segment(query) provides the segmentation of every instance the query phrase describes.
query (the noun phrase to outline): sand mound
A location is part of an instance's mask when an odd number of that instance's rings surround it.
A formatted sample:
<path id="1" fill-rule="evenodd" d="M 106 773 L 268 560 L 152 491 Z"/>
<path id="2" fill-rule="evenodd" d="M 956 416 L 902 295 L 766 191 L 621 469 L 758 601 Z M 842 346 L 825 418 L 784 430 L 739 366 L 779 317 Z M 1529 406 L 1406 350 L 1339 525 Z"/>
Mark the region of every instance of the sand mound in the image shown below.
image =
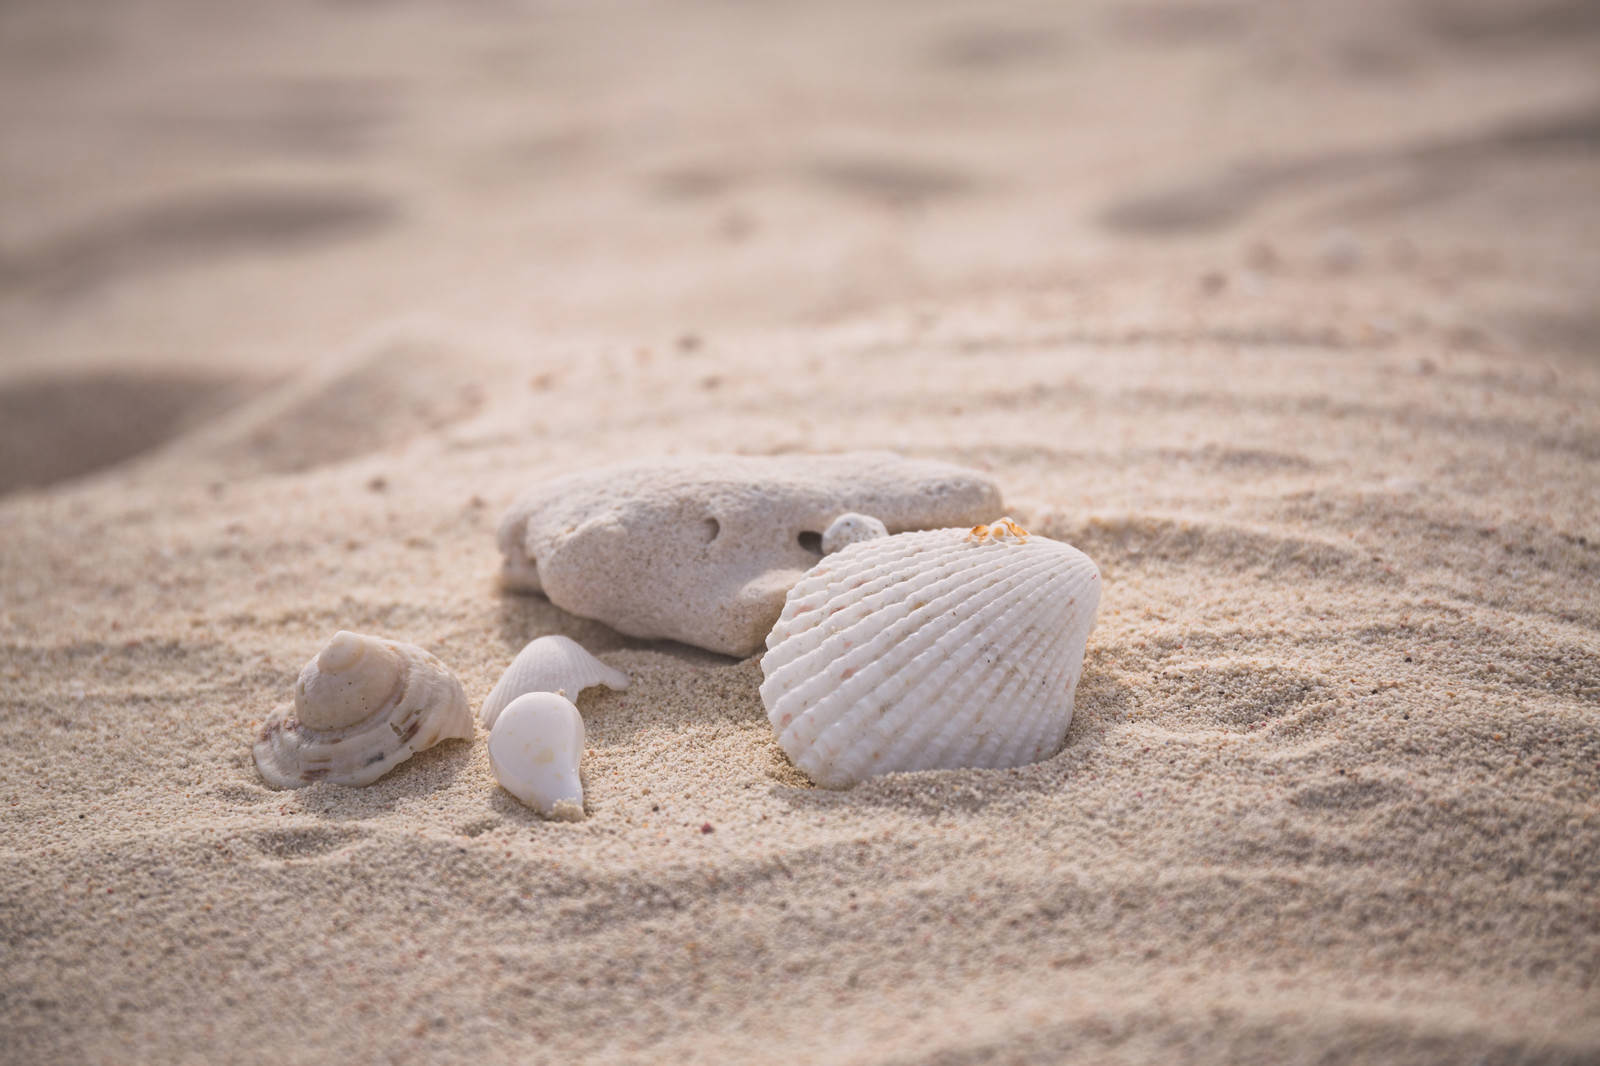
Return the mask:
<path id="1" fill-rule="evenodd" d="M 250 386 L 225 376 L 110 371 L 51 378 L 25 378 L 0 385 L 0 494 L 23 488 L 40 488 L 120 464 L 143 454 L 203 423 L 252 390 Z"/>
<path id="2" fill-rule="evenodd" d="M 232 477 L 302 471 L 344 462 L 376 452 L 397 451 L 477 412 L 486 398 L 477 367 L 454 346 L 417 336 L 403 334 L 360 344 L 349 354 L 312 365 L 281 385 L 257 396 L 169 447 L 168 461 L 213 468 L 218 476 Z"/>

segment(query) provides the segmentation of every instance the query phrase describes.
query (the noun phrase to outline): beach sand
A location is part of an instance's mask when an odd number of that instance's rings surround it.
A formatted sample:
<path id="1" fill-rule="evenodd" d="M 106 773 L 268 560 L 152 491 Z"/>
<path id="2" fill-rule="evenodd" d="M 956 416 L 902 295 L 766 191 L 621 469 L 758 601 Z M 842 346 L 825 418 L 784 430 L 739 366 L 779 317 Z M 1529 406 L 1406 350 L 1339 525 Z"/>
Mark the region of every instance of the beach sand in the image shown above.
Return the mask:
<path id="1" fill-rule="evenodd" d="M 1592 4 L 1371 3 L 1315 5 L 237 5 L 9 6 L 0 22 L 0 850 L 0 1059 L 8 1063 L 449 1062 L 1122 1063 L 1595 1062 L 1600 1052 L 1600 24 Z M 760 663 L 632 639 L 497 585 L 496 519 L 537 478 L 662 452 L 785 453 L 872 447 L 988 470 L 1022 523 L 1090 553 L 1105 583 L 1067 745 L 1033 767 L 889 776 L 840 793 L 811 788 L 777 748 L 758 695 Z M 340 627 L 418 643 L 453 667 L 476 706 L 526 639 L 565 632 L 634 676 L 631 689 L 585 691 L 587 820 L 547 824 L 494 786 L 482 737 L 428 750 L 367 789 L 268 790 L 250 760 L 251 731 L 288 693 L 300 665 Z"/>

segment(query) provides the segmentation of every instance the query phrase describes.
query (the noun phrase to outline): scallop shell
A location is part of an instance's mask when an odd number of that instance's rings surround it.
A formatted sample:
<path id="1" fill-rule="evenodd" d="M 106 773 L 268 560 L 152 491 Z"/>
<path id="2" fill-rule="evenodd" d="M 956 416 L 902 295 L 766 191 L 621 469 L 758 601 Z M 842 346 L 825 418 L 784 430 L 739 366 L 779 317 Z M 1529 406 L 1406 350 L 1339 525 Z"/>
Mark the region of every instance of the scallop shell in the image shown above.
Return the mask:
<path id="1" fill-rule="evenodd" d="M 583 793 L 579 770 L 585 739 L 585 727 L 575 705 L 559 693 L 535 692 L 515 697 L 499 715 L 489 737 L 488 748 L 492 771 L 499 784 L 523 803 L 549 818 L 575 820 L 583 818 Z"/>
<path id="2" fill-rule="evenodd" d="M 275 710 L 263 725 L 252 750 L 261 776 L 274 787 L 297 788 L 321 781 L 350 785 L 368 785 L 414 754 L 448 738 L 472 738 L 474 731 L 470 710 L 461 684 L 438 659 L 417 646 L 341 630 L 301 671 L 294 690 L 294 701 Z"/>
<path id="3" fill-rule="evenodd" d="M 1048 757 L 1061 745 L 1071 719 L 1074 693 L 1100 596 L 1100 576 L 1092 559 L 1066 544 L 1029 535 L 1008 518 L 989 526 L 907 533 L 853 544 L 819 563 L 792 589 L 767 644 L 760 692 L 782 749 L 814 782 L 829 787 L 847 787 L 869 777 L 896 771 L 941 768 L 1018 766 Z"/>
<path id="4" fill-rule="evenodd" d="M 604 663 L 570 638 L 560 635 L 549 635 L 537 638 L 526 645 L 513 661 L 482 705 L 478 716 L 486 728 L 492 728 L 503 709 L 517 697 L 532 692 L 561 692 L 574 701 L 582 689 L 599 684 L 618 690 L 626 689 L 631 681 L 627 674 Z"/>

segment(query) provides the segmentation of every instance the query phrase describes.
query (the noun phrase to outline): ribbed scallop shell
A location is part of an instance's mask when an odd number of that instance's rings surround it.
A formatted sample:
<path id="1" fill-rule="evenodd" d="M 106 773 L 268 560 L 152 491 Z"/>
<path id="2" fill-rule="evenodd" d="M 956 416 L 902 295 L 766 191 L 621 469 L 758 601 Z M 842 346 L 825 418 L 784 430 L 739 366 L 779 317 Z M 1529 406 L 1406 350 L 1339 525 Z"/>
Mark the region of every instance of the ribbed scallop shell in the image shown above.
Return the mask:
<path id="1" fill-rule="evenodd" d="M 878 774 L 916 769 L 1017 766 L 1047 758 L 1059 748 L 1067 731 L 1087 640 L 1100 598 L 1100 576 L 1092 559 L 1066 544 L 1026 534 L 1004 519 L 995 526 L 907 533 L 853 544 L 819 563 L 793 588 L 767 641 L 761 694 L 782 749 L 814 782 L 829 787 L 846 787 Z"/>
<path id="2" fill-rule="evenodd" d="M 532 692 L 563 692 L 569 700 L 575 701 L 583 688 L 602 684 L 617 690 L 626 689 L 629 683 L 627 674 L 602 662 L 576 642 L 564 635 L 547 635 L 531 641 L 519 653 L 486 699 L 478 714 L 485 728 L 492 728 L 501 711 L 517 697 Z"/>
<path id="3" fill-rule="evenodd" d="M 474 737 L 472 717 L 462 685 L 438 659 L 417 646 L 370 636 L 341 632 L 304 668 L 296 685 L 296 701 L 272 711 L 259 733 L 252 752 L 263 779 L 277 788 L 299 788 L 321 781 L 347 785 L 368 785 L 413 755 L 446 739 Z M 311 726 L 303 720 L 321 709 L 307 704 L 325 690 L 354 690 L 369 682 L 376 671 L 383 681 L 370 689 L 388 694 L 374 698 L 372 710 L 344 725 Z M 357 675 L 345 680 L 330 671 L 334 664 L 344 674 Z"/>

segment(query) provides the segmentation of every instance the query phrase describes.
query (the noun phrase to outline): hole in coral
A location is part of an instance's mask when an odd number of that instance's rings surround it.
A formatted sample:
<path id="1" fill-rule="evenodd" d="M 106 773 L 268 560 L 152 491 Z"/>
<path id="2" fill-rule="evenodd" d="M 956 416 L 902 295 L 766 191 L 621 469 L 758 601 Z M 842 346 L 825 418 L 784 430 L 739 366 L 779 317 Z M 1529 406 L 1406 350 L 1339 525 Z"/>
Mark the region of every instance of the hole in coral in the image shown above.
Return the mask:
<path id="1" fill-rule="evenodd" d="M 807 551 L 818 555 L 822 554 L 821 544 L 822 536 L 820 532 L 812 531 L 804 531 L 799 534 L 797 539 L 800 546 Z"/>
<path id="2" fill-rule="evenodd" d="M 714 518 L 708 518 L 704 520 L 703 526 L 705 535 L 705 542 L 708 544 L 716 540 L 720 533 L 720 523 Z"/>

